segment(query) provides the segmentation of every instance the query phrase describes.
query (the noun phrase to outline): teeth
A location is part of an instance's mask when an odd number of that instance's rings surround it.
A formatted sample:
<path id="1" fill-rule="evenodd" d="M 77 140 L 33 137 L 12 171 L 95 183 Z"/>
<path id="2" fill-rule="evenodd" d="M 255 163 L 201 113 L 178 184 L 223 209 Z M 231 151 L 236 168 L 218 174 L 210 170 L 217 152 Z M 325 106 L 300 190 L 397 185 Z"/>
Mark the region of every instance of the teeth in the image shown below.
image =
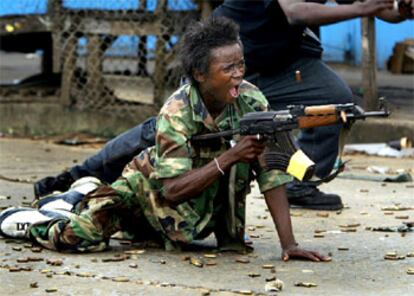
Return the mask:
<path id="1" fill-rule="evenodd" d="M 230 94 L 234 97 L 237 97 L 238 95 L 238 91 L 236 87 L 232 87 L 230 90 Z"/>

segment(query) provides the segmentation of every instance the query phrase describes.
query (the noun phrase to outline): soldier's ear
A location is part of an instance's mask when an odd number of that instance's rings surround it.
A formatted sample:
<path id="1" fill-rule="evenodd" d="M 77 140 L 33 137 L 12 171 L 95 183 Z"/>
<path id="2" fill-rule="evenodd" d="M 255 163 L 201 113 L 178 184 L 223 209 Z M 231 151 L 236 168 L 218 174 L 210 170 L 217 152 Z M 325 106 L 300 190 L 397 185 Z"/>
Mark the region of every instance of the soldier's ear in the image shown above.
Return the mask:
<path id="1" fill-rule="evenodd" d="M 205 81 L 205 74 L 202 73 L 196 70 L 193 71 L 193 76 L 194 80 L 195 80 L 199 83 L 201 83 Z"/>

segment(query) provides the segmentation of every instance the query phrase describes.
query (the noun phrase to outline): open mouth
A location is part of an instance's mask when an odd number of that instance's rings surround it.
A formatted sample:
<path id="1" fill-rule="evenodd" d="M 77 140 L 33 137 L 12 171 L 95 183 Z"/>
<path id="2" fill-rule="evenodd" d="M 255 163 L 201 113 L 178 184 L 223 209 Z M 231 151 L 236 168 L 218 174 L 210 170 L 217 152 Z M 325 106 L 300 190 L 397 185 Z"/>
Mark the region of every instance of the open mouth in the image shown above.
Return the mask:
<path id="1" fill-rule="evenodd" d="M 234 87 L 230 88 L 229 92 L 230 94 L 233 98 L 237 98 L 239 95 L 239 85 L 235 85 L 237 86 L 232 86 Z"/>

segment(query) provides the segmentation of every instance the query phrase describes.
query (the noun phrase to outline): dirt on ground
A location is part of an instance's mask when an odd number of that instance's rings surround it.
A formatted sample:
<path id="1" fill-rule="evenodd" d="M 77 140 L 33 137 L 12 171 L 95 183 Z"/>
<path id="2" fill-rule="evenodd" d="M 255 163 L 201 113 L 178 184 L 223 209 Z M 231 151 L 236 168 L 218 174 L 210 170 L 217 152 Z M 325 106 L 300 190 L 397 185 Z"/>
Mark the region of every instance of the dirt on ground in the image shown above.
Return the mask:
<path id="1" fill-rule="evenodd" d="M 277 295 L 411 295 L 414 290 L 414 277 L 411 273 L 414 266 L 414 233 L 410 231 L 404 232 L 390 232 L 414 219 L 414 182 L 396 183 L 338 178 L 332 182 L 322 186 L 322 190 L 339 194 L 346 205 L 343 210 L 330 212 L 299 209 L 290 209 L 296 237 L 301 246 L 317 250 L 332 257 L 332 262 L 320 263 L 292 260 L 284 263 L 280 258 L 281 248 L 262 195 L 254 185 L 247 201 L 247 232 L 255 251 L 249 254 L 221 253 L 214 250 L 215 242 L 213 237 L 198 243 L 189 252 L 167 252 L 161 249 L 124 240 L 112 240 L 110 250 L 98 253 L 80 254 L 59 253 L 37 248 L 29 242 L 1 238 L 0 243 L 0 261 L 1 295 L 116 295 L 276 295 L 268 290 L 276 284 L 275 279 L 283 281 L 283 290 Z M 82 161 L 97 150 L 94 148 L 58 145 L 43 140 L 13 139 L 2 138 L 0 142 L 0 206 L 4 208 L 12 205 L 28 206 L 33 198 L 32 182 L 40 178 L 59 173 L 63 170 Z M 396 159 L 358 155 L 346 156 L 350 161 L 346 173 L 361 176 L 369 174 L 367 168 L 371 166 L 388 167 L 393 173 L 404 172 L 413 173 L 414 159 Z M 372 231 L 379 227 L 389 227 L 389 232 Z"/>

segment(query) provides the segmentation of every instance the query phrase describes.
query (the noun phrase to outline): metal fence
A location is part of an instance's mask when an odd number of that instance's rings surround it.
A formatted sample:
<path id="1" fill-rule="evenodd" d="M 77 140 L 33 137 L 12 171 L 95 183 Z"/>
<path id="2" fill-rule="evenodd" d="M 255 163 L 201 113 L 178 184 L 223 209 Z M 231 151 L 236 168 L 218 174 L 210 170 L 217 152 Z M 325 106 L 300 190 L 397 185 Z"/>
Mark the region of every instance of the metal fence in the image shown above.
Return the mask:
<path id="1" fill-rule="evenodd" d="M 199 18 L 199 11 L 197 3 L 190 0 L 42 0 L 47 2 L 47 13 L 26 15 L 25 19 L 34 18 L 37 24 L 44 24 L 47 31 L 51 32 L 53 72 L 61 74 L 60 102 L 66 106 L 71 106 L 81 109 L 121 112 L 137 110 L 144 104 L 160 106 L 168 94 L 169 90 L 175 88 L 179 83 L 181 74 L 176 59 L 177 43 L 186 26 L 193 20 Z M 39 1 L 22 1 L 29 5 Z M 19 34 L 17 26 L 13 34 Z"/>

